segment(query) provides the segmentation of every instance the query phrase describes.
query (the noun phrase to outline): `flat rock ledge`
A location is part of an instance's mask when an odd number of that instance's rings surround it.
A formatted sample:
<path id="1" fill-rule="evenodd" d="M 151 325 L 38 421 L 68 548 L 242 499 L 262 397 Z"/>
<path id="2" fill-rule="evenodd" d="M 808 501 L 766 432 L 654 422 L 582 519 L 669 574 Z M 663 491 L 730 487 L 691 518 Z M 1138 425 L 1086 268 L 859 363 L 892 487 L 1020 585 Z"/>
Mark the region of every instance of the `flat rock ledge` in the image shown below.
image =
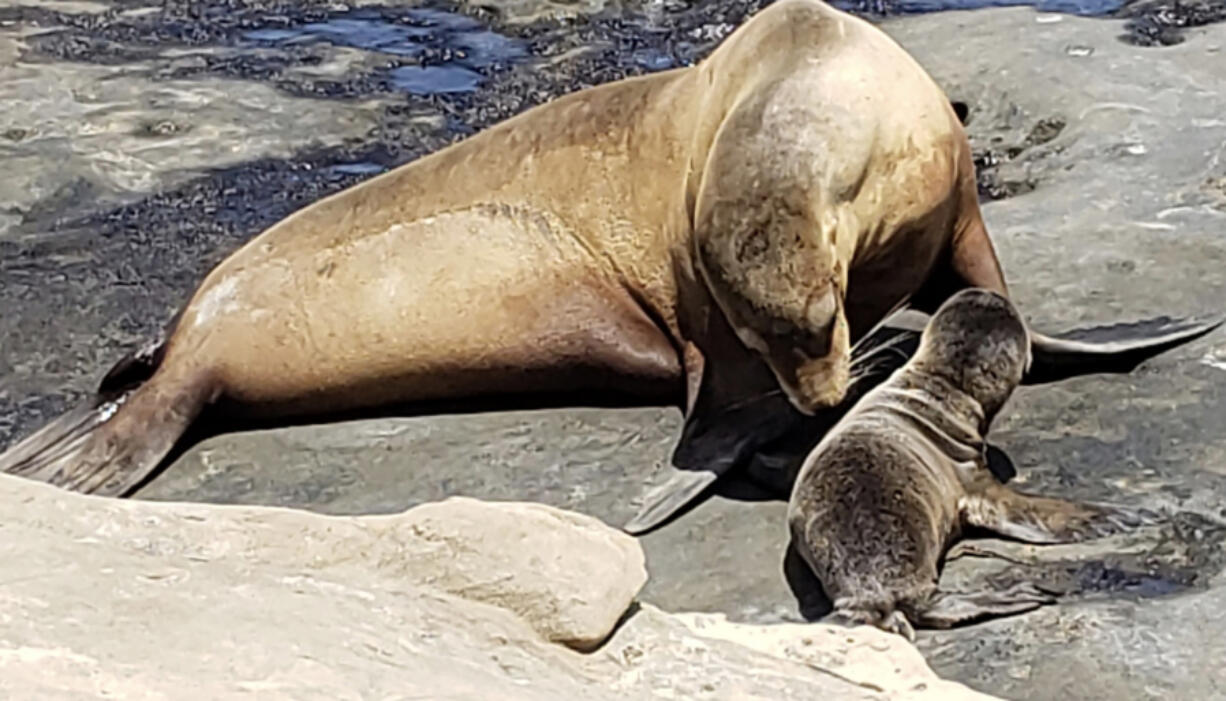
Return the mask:
<path id="1" fill-rule="evenodd" d="M 15 477 L 0 478 L 0 698 L 222 699 L 236 697 L 270 699 L 574 699 L 681 698 L 792 699 L 985 699 L 989 697 L 937 677 L 906 640 L 866 627 L 737 624 L 712 614 L 668 614 L 634 600 L 648 578 L 638 541 L 590 517 L 542 505 L 452 498 L 388 516 L 337 517 L 279 508 L 134 501 L 83 496 Z"/>

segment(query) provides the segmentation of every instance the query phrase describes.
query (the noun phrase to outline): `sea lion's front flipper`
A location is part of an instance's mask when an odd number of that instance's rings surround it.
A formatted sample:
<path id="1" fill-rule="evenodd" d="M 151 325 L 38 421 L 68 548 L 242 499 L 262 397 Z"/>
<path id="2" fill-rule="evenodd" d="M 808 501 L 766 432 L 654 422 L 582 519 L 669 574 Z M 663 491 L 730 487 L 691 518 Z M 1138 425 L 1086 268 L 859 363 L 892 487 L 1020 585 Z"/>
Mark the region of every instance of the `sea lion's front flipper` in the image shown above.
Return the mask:
<path id="1" fill-rule="evenodd" d="M 1078 375 L 1096 373 L 1128 373 L 1147 359 L 1201 337 L 1219 327 L 1226 319 L 1198 322 L 1161 317 L 1134 323 L 1122 323 L 1081 329 L 1054 337 L 1031 331 L 1033 361 L 1023 380 L 1023 384 L 1036 384 L 1055 381 Z"/>
<path id="2" fill-rule="evenodd" d="M 722 476 L 745 463 L 755 451 L 785 433 L 796 430 L 803 417 L 788 401 L 764 362 L 740 343 L 719 310 L 707 299 L 701 306 L 707 316 L 694 325 L 702 328 L 702 349 L 694 342 L 687 342 L 683 350 L 687 391 L 684 429 L 666 469 L 672 472 L 663 483 L 651 489 L 643 498 L 641 508 L 623 528 L 631 534 L 642 534 L 663 524 L 691 504 Z"/>
<path id="3" fill-rule="evenodd" d="M 843 403 L 807 417 L 794 408 L 760 360 L 729 355 L 721 363 L 724 372 L 716 376 L 702 375 L 707 365 L 695 347 L 687 347 L 686 362 L 690 369 L 690 392 L 695 398 L 669 468 L 674 472 L 664 483 L 648 491 L 639 512 L 623 527 L 629 533 L 640 534 L 659 526 L 683 510 L 725 474 L 748 465 L 750 480 L 785 497 L 804 457 L 856 401 L 904 364 L 915 352 L 924 321 L 903 311 L 882 321 L 852 348 L 851 381 Z M 735 396 L 743 396 L 737 401 L 726 399 Z"/>
<path id="4" fill-rule="evenodd" d="M 679 512 L 722 476 L 747 462 L 754 452 L 763 445 L 793 430 L 806 418 L 793 408 L 780 391 L 772 391 L 762 396 L 749 398 L 730 406 L 704 411 L 701 407 L 688 418 L 680 440 L 675 448 L 669 468 L 674 472 L 666 481 L 648 492 L 639 511 L 623 528 L 631 534 L 642 534 L 661 525 Z"/>
<path id="5" fill-rule="evenodd" d="M 1026 542 L 1040 544 L 1071 543 L 1117 534 L 1156 522 L 1157 515 L 1146 510 L 1101 503 L 1080 502 L 1023 494 L 997 484 L 991 484 L 976 493 L 964 497 L 960 505 L 962 517 L 967 524 L 993 531 L 1001 535 Z"/>
<path id="6" fill-rule="evenodd" d="M 974 622 L 1024 613 L 1055 602 L 1054 597 L 1029 583 L 1018 583 L 1006 589 L 966 593 L 960 592 L 937 592 L 929 600 L 910 608 L 907 615 L 917 626 L 944 629 Z"/>
<path id="7" fill-rule="evenodd" d="M 674 470 L 672 476 L 664 483 L 647 492 L 644 498 L 644 505 L 634 517 L 622 527 L 626 532 L 633 535 L 640 535 L 663 524 L 689 504 L 719 478 L 719 473 L 707 470 Z"/>

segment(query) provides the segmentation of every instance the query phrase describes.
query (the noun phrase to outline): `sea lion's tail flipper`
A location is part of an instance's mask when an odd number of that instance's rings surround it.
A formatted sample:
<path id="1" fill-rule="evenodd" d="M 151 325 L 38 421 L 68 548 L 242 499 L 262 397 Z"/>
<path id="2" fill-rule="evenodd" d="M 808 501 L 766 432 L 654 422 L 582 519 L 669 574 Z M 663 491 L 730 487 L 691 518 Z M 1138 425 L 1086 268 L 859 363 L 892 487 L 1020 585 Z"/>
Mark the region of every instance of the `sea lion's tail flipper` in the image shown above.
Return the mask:
<path id="1" fill-rule="evenodd" d="M 1206 322 L 1192 322 L 1161 317 L 1134 323 L 1124 323 L 1080 329 L 1059 337 L 1052 337 L 1031 331 L 1033 363 L 1023 379 L 1023 384 L 1038 384 L 1090 373 L 1128 373 L 1147 359 L 1201 337 L 1219 327 L 1226 319 L 1218 319 Z"/>
<path id="2" fill-rule="evenodd" d="M 124 359 L 107 375 L 98 394 L 80 406 L 65 413 L 0 455 L 0 472 L 47 482 L 74 491 L 109 496 L 123 496 L 143 481 L 156 469 L 210 398 L 205 383 L 197 381 L 178 381 L 172 377 L 153 373 L 160 360 L 160 351 L 151 362 L 138 354 Z M 145 375 L 154 375 L 148 382 Z"/>

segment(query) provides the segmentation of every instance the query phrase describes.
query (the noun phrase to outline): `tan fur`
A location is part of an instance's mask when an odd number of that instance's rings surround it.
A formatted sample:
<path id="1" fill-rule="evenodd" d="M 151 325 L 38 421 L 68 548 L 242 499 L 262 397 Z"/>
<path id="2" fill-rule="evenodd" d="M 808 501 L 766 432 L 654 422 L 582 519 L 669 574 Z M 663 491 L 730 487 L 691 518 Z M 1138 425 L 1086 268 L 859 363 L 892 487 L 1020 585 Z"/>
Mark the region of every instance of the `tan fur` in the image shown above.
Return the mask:
<path id="1" fill-rule="evenodd" d="M 979 217 L 959 188 L 969 180 L 966 140 L 944 94 L 892 40 L 866 23 L 811 0 L 784 0 L 749 21 L 699 66 L 603 86 L 553 101 L 465 141 L 308 207 L 266 231 L 216 268 L 195 293 L 169 343 L 165 366 L 191 368 L 215 378 L 225 396 L 248 404 L 363 405 L 465 394 L 572 386 L 575 379 L 534 374 L 521 384 L 519 371 L 575 364 L 667 381 L 683 372 L 677 350 L 686 340 L 705 345 L 701 329 L 688 329 L 679 288 L 695 285 L 692 251 L 738 335 L 763 353 L 798 406 L 807 411 L 837 403 L 844 393 L 850 332 L 842 298 L 850 294 L 863 314 L 853 326 L 869 327 L 921 285 L 962 218 Z M 860 262 L 891 271 L 889 285 L 872 282 L 848 290 L 848 276 Z"/>

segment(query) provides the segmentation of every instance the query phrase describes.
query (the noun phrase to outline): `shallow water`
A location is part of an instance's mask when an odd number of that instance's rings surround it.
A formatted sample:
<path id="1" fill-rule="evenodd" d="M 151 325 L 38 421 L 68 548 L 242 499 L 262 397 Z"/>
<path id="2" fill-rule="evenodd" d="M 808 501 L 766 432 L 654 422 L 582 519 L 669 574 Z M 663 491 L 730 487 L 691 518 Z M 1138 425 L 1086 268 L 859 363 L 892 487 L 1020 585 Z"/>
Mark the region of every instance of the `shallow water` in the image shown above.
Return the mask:
<path id="1" fill-rule="evenodd" d="M 833 0 L 832 5 L 847 10 L 863 10 L 878 11 L 885 10 L 899 14 L 915 14 L 953 10 L 969 10 L 993 7 L 1031 6 L 1040 11 L 1088 16 L 1105 16 L 1116 12 L 1124 6 L 1124 0 L 867 0 L 850 1 L 842 0 Z"/>
<path id="2" fill-rule="evenodd" d="M 389 81 L 395 88 L 418 95 L 472 92 L 484 82 L 482 70 L 505 65 L 528 56 L 523 42 L 493 31 L 474 19 L 458 14 L 425 8 L 414 8 L 391 16 L 375 9 L 355 10 L 334 16 L 324 21 L 307 23 L 294 27 L 265 27 L 244 32 L 241 39 L 258 45 L 282 47 L 320 42 L 377 52 L 416 61 L 416 64 L 396 67 L 389 70 Z"/>

